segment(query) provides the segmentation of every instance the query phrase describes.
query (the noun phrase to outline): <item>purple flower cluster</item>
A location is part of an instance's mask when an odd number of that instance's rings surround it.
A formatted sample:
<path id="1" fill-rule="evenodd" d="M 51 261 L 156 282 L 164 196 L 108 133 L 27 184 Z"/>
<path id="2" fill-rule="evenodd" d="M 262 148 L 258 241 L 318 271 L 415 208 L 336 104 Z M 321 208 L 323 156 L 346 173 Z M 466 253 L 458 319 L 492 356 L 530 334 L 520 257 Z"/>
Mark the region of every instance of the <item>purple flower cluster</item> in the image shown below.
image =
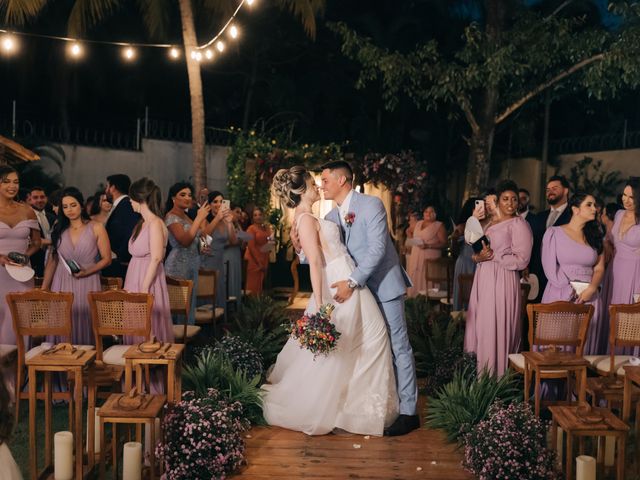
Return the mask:
<path id="1" fill-rule="evenodd" d="M 480 422 L 464 437 L 465 452 L 464 467 L 481 480 L 514 480 L 518 479 L 539 480 L 553 480 L 561 478 L 561 474 L 556 468 L 556 454 L 546 447 L 546 423 L 534 415 L 528 405 L 518 402 L 505 407 L 499 403 L 492 405 L 487 419 Z"/>
<path id="2" fill-rule="evenodd" d="M 192 479 L 196 480 L 225 479 L 226 475 L 237 469 L 244 461 L 245 446 L 242 434 L 250 425 L 243 418 L 242 406 L 239 402 L 229 403 L 214 389 L 209 389 L 207 396 L 198 398 L 190 391 L 184 393 L 182 401 L 172 406 L 167 406 L 163 424 L 163 438 L 156 448 L 156 456 L 163 459 L 167 480 L 175 480 Z"/>

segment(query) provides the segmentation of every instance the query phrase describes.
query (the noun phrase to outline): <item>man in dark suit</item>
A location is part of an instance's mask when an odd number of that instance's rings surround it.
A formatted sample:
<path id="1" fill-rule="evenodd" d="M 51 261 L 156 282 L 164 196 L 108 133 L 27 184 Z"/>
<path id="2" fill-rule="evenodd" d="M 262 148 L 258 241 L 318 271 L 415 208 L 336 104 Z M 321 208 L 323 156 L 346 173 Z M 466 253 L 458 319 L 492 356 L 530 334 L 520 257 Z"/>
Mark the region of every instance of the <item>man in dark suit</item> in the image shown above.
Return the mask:
<path id="1" fill-rule="evenodd" d="M 122 174 L 117 174 L 107 177 L 107 185 L 105 191 L 108 200 L 113 204 L 106 224 L 106 228 L 111 246 L 113 260 L 110 266 L 101 271 L 104 276 L 119 277 L 125 279 L 128 263 L 131 257 L 128 250 L 128 246 L 129 240 L 136 225 L 140 219 L 140 215 L 133 211 L 128 193 L 131 182 L 129 176 Z"/>
<path id="2" fill-rule="evenodd" d="M 54 216 L 47 212 L 45 208 L 47 204 L 47 195 L 42 187 L 35 186 L 30 189 L 28 197 L 28 202 L 34 211 L 40 227 L 41 242 L 41 246 L 40 250 L 33 254 L 30 259 L 32 268 L 33 268 L 37 277 L 44 277 L 45 259 L 45 253 L 47 249 L 51 244 L 51 231 L 55 220 Z"/>
<path id="3" fill-rule="evenodd" d="M 571 210 L 568 206 L 568 199 L 570 187 L 567 179 L 563 176 L 556 175 L 549 178 L 546 188 L 546 198 L 550 208 L 535 215 L 528 214 L 527 219 L 532 229 L 533 237 L 533 244 L 532 253 L 529 266 L 529 273 L 533 273 L 538 277 L 539 283 L 539 294 L 533 302 L 539 303 L 546 287 L 547 281 L 541 262 L 541 256 L 542 242 L 546 229 L 552 226 L 559 226 L 567 224 L 570 220 L 571 216 Z"/>

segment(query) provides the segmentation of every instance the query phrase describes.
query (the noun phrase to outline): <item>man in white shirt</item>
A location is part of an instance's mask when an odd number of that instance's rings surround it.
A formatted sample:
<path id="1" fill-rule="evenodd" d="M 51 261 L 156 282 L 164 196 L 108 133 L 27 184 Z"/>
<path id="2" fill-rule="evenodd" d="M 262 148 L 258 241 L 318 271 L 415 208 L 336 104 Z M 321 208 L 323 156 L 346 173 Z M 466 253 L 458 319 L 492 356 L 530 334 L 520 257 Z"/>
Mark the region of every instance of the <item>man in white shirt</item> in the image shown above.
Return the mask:
<path id="1" fill-rule="evenodd" d="M 51 231 L 55 218 L 44 210 L 47 204 L 47 196 L 43 188 L 38 186 L 33 186 L 30 190 L 28 198 L 28 202 L 34 211 L 40 227 L 41 239 L 41 246 L 40 250 L 31 256 L 31 264 L 36 273 L 36 276 L 42 277 L 44 273 L 44 267 L 45 251 L 51 244 Z"/>

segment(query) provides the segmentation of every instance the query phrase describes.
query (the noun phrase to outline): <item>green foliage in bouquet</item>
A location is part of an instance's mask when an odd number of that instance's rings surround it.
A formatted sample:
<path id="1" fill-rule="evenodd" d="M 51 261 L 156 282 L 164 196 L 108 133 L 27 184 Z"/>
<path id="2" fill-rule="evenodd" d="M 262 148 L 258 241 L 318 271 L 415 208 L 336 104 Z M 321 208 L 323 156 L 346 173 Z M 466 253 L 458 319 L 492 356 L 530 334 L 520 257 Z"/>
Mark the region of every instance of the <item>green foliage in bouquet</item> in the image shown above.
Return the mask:
<path id="1" fill-rule="evenodd" d="M 525 478 L 529 480 L 557 480 L 563 477 L 556 467 L 556 453 L 548 448 L 546 440 L 547 424 L 533 413 L 530 406 L 518 401 L 506 406 L 498 402 L 491 406 L 487 419 L 480 422 L 464 437 L 465 450 L 464 467 L 481 480 L 517 480 Z"/>
<path id="2" fill-rule="evenodd" d="M 267 296 L 245 296 L 243 301 L 242 307 L 236 316 L 232 330 L 233 334 L 254 347 L 261 355 L 264 367 L 267 368 L 274 363 L 277 356 L 286 342 L 289 335 L 284 326 L 288 321 L 284 303 L 275 301 Z"/>
<path id="3" fill-rule="evenodd" d="M 260 385 L 261 381 L 261 374 L 250 378 L 244 371 L 235 369 L 229 359 L 223 353 L 207 349 L 196 356 L 194 364 L 185 366 L 183 373 L 183 385 L 185 390 L 193 390 L 197 396 L 203 397 L 207 395 L 208 390 L 212 388 L 218 390 L 232 402 L 240 402 L 243 407 L 245 417 L 253 424 L 258 425 L 266 424 L 262 412 L 262 401 Z"/>
<path id="4" fill-rule="evenodd" d="M 453 380 L 439 389 L 434 396 L 428 398 L 425 413 L 426 424 L 431 428 L 444 429 L 450 441 L 460 440 L 461 436 L 469 432 L 476 425 L 487 417 L 490 407 L 495 401 L 500 400 L 507 405 L 520 398 L 522 394 L 515 374 L 509 370 L 502 377 L 497 377 L 487 369 L 483 369 L 479 375 L 475 375 L 475 370 L 467 368 L 454 374 Z"/>

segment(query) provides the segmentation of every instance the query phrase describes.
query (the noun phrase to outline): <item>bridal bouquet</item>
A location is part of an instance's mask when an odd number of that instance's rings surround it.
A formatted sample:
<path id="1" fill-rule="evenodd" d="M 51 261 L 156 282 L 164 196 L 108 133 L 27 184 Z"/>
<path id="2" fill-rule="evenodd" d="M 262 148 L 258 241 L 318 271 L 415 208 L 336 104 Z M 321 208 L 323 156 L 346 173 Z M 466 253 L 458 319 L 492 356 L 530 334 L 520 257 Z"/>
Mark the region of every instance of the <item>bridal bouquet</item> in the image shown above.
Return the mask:
<path id="1" fill-rule="evenodd" d="M 301 348 L 305 348 L 311 351 L 314 355 L 314 359 L 319 355 L 326 355 L 334 349 L 341 334 L 330 320 L 333 311 L 336 307 L 331 304 L 326 304 L 321 306 L 318 312 L 312 315 L 304 315 L 298 319 L 291 322 L 288 329 L 292 337 L 298 339 Z"/>

